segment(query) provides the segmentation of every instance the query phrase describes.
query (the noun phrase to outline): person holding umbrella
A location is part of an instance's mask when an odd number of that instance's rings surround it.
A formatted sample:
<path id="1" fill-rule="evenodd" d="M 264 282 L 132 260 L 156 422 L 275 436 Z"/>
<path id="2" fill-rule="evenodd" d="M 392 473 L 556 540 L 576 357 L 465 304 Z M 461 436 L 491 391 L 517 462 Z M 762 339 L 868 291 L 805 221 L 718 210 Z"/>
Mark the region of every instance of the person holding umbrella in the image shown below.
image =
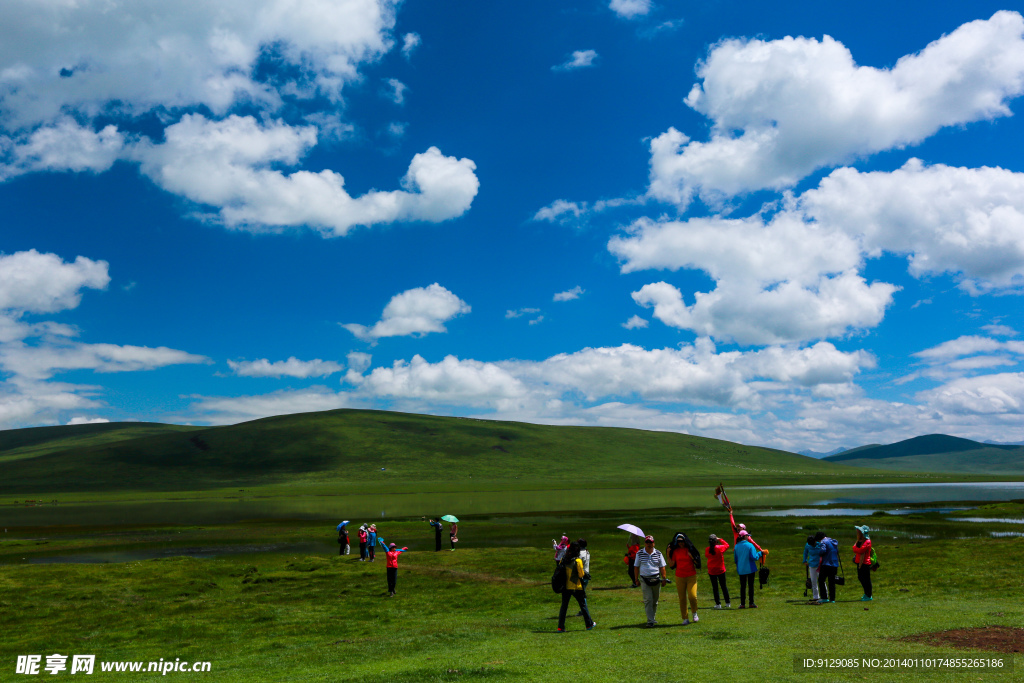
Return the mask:
<path id="1" fill-rule="evenodd" d="M 339 556 L 350 554 L 350 541 L 347 526 L 350 522 L 347 520 L 339 524 L 337 528 L 338 534 L 339 552 Z"/>
<path id="2" fill-rule="evenodd" d="M 638 551 L 634 564 L 637 569 L 641 583 L 642 592 L 646 615 L 648 628 L 654 627 L 656 623 L 656 612 L 661 590 L 668 582 L 666 572 L 667 564 L 662 553 L 656 549 L 653 535 L 647 535 L 644 540 L 644 547 Z"/>
<path id="3" fill-rule="evenodd" d="M 624 560 L 631 583 L 634 588 L 640 585 L 634 564 L 637 553 L 640 550 L 639 539 L 643 539 L 645 535 L 639 527 L 628 523 L 617 526 L 616 528 L 629 532 Z"/>
<path id="4" fill-rule="evenodd" d="M 435 520 L 434 518 L 430 518 L 429 523 L 434 529 L 435 535 L 435 552 L 442 551 L 442 530 L 443 526 L 440 522 L 440 520 Z"/>
<path id="5" fill-rule="evenodd" d="M 450 523 L 449 534 L 451 548 L 449 549 L 454 552 L 455 545 L 458 541 L 457 535 L 459 519 L 453 515 L 444 515 L 441 519 Z"/>

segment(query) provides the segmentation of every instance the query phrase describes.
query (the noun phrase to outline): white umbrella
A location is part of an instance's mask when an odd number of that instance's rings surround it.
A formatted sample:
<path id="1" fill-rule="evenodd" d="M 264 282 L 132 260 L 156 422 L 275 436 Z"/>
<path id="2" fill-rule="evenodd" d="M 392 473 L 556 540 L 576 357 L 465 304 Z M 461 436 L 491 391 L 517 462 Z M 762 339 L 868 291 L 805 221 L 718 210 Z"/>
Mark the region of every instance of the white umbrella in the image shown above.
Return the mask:
<path id="1" fill-rule="evenodd" d="M 644 532 L 638 527 L 634 525 L 626 523 L 628 524 L 620 524 L 617 528 L 628 532 L 642 538 L 645 536 Z"/>

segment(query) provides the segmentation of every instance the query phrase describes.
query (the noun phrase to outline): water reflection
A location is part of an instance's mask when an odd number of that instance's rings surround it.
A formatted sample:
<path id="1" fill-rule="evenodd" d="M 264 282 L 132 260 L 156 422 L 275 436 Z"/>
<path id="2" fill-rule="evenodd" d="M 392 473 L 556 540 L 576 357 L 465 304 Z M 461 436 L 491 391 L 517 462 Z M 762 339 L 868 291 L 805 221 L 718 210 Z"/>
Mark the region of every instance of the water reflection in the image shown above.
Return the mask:
<path id="1" fill-rule="evenodd" d="M 192 500 L 63 505 L 36 507 L 0 506 L 0 526 L 94 525 L 180 523 L 185 524 L 228 523 L 252 519 L 376 519 L 432 515 L 442 510 L 461 515 L 515 513 L 654 509 L 659 508 L 718 508 L 710 487 L 670 488 L 460 492 L 450 493 L 372 494 L 208 500 Z M 744 508 L 841 504 L 884 505 L 949 501 L 1000 501 L 1024 498 L 1024 482 L 978 482 L 943 484 L 891 484 L 736 487 L 728 491 L 733 504 Z M 863 509 L 853 514 L 867 514 Z"/>

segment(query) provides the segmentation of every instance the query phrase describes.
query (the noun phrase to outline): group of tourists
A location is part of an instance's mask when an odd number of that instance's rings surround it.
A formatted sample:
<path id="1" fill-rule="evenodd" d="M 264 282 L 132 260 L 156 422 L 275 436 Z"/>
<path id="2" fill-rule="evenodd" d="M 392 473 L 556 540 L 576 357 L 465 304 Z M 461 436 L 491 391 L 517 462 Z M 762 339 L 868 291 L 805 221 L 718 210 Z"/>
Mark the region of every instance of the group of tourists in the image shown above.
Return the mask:
<path id="1" fill-rule="evenodd" d="M 385 552 L 387 585 L 389 597 L 394 597 L 396 593 L 398 556 L 401 552 L 409 551 L 407 547 L 398 548 L 394 542 L 389 544 L 379 535 L 375 524 L 361 524 L 358 530 L 360 556 L 359 561 L 375 562 L 375 547 L 379 543 Z M 348 530 L 349 521 L 345 521 L 338 525 L 338 533 L 339 555 L 350 555 L 350 538 Z"/>
<path id="2" fill-rule="evenodd" d="M 804 549 L 803 562 L 807 570 L 807 587 L 812 590 L 811 604 L 822 604 L 835 603 L 837 579 L 841 565 L 838 541 L 827 536 L 821 530 L 813 536 L 808 536 Z M 872 546 L 869 526 L 854 526 L 858 537 L 852 547 L 859 581 L 864 591 L 862 601 L 873 601 L 872 572 L 878 569 L 877 555 Z"/>
<path id="3" fill-rule="evenodd" d="M 443 526 L 441 518 L 429 518 L 429 525 L 434 528 L 435 536 L 435 551 L 438 552 L 442 550 L 442 540 Z M 450 522 L 449 532 L 450 550 L 454 552 L 455 545 L 458 541 L 457 535 L 458 527 L 457 522 Z"/>

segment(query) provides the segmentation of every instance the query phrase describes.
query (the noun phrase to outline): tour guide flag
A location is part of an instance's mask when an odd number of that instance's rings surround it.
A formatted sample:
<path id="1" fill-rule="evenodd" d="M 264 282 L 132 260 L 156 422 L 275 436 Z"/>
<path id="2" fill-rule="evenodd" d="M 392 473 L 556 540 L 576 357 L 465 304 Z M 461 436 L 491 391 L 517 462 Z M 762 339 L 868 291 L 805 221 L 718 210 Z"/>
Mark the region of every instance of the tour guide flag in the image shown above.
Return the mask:
<path id="1" fill-rule="evenodd" d="M 715 497 L 725 508 L 731 512 L 732 509 L 725 491 L 724 486 L 720 483 L 718 487 L 716 487 L 715 492 Z"/>

